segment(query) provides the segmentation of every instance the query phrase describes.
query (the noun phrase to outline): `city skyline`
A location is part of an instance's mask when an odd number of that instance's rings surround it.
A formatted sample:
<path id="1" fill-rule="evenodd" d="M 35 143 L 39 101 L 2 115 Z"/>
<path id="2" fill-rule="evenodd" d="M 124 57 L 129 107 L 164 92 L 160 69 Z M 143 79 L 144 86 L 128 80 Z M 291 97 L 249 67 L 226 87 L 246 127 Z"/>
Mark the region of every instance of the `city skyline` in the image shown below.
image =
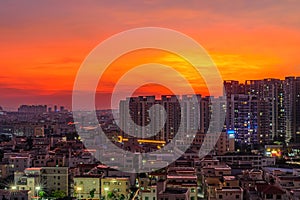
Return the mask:
<path id="1" fill-rule="evenodd" d="M 271 0 L 250 1 L 242 0 L 225 1 L 221 0 L 160 1 L 156 0 L 104 1 L 17 0 L 13 1 L 0 0 L 0 64 L 1 68 L 0 81 L 0 200 L 211 200 L 258 200 L 300 200 L 300 59 L 299 55 L 300 37 L 300 0 L 277 1 Z"/>
<path id="2" fill-rule="evenodd" d="M 196 94 L 201 96 L 204 97 L 214 97 L 216 98 L 224 96 L 224 97 L 229 95 L 232 91 L 225 93 L 226 85 L 226 83 L 232 84 L 230 83 L 232 82 L 236 84 L 236 86 L 241 85 L 241 88 L 244 92 L 246 88 L 244 86 L 248 84 L 249 88 L 254 86 L 249 86 L 256 82 L 263 81 L 271 81 L 273 80 L 278 81 L 276 80 L 282 81 L 287 80 L 290 78 L 298 78 L 298 76 L 288 76 L 283 79 L 282 79 L 271 77 L 260 79 L 253 79 L 251 80 L 249 79 L 242 82 L 238 80 L 224 80 L 224 83 L 223 94 L 218 96 L 210 96 L 207 90 L 207 88 L 205 88 L 203 93 L 201 92 L 197 92 Z M 150 86 L 156 89 L 154 92 L 151 92 L 143 90 L 143 87 L 147 87 L 147 85 L 145 85 L 136 90 L 131 96 L 126 97 L 126 98 L 133 97 L 138 97 L 155 96 L 156 99 L 160 99 L 162 96 L 175 95 L 180 95 L 178 96 L 187 95 L 191 95 L 193 94 L 186 93 L 174 94 L 172 91 L 165 87 L 161 85 L 157 84 L 152 84 L 154 85 Z M 0 108 L 5 111 L 16 111 L 23 106 L 45 106 L 52 111 L 56 110 L 59 111 L 62 106 L 64 110 L 65 109 L 72 110 L 72 106 L 70 104 L 66 104 L 58 102 L 49 103 L 43 102 L 42 101 L 37 103 L 31 102 L 27 103 L 25 102 L 18 104 L 15 105 L 15 107 L 7 107 L 0 104 Z M 106 107 L 102 107 L 96 106 L 96 110 L 107 110 L 111 109 L 114 110 L 119 109 L 119 107 L 113 108 L 110 107 L 111 94 L 104 95 L 97 92 L 96 95 L 96 100 L 104 97 L 107 102 Z M 122 101 L 126 99 L 124 98 L 119 100 Z"/>
<path id="3" fill-rule="evenodd" d="M 163 4 L 156 4 L 151 1 L 123 3 L 117 5 L 107 2 L 93 4 L 77 2 L 71 5 L 67 3 L 57 2 L 47 2 L 39 3 L 31 1 L 17 3 L 11 2 L 2 2 L 1 11 L 3 16 L 0 20 L 1 26 L 1 65 L 2 72 L 0 86 L 1 97 L 0 102 L 1 107 L 14 108 L 21 104 L 38 104 L 42 103 L 70 105 L 73 83 L 78 69 L 83 60 L 95 46 L 112 35 L 125 30 L 138 27 L 150 26 L 165 27 L 179 31 L 193 38 L 204 47 L 215 62 L 224 80 L 232 80 L 260 79 L 264 77 L 282 78 L 289 75 L 300 76 L 299 66 L 298 47 L 300 43 L 299 34 L 298 8 L 299 2 L 295 1 L 283 2 L 262 1 L 249 4 L 243 1 L 238 1 L 231 5 L 224 2 L 213 3 L 196 1 L 189 4 L 185 4 L 179 1 L 173 2 L 171 6 L 167 3 Z M 125 67 L 150 60 L 156 60 L 170 65 L 183 66 L 182 60 L 164 52 L 150 51 L 141 51 L 117 59 L 114 65 Z M 108 77 L 106 81 L 107 85 L 99 90 L 104 98 L 109 100 L 112 79 Z M 154 89 L 151 87 L 145 87 L 140 90 L 140 94 L 146 93 Z M 200 79 L 199 88 L 204 88 Z M 9 10 L 14 10 L 19 13 L 16 15 Z M 168 77 L 170 81 L 175 77 Z"/>
<path id="4" fill-rule="evenodd" d="M 299 113 L 300 103 L 300 77 L 287 77 L 283 80 L 270 78 L 259 80 L 248 80 L 241 84 L 239 81 L 229 80 L 224 81 L 224 96 L 204 96 L 200 94 L 190 94 L 180 95 L 176 94 L 156 96 L 152 95 L 134 97 L 130 96 L 120 100 L 118 108 L 112 112 L 108 111 L 113 114 L 117 121 L 120 121 L 119 127 L 126 134 L 128 133 L 152 137 L 152 133 L 160 130 L 164 123 L 167 125 L 161 135 L 155 140 L 166 140 L 166 138 L 172 139 L 173 135 L 172 131 L 179 130 L 193 131 L 197 130 L 203 133 L 224 131 L 236 134 L 236 140 L 245 145 L 267 143 L 273 141 L 291 143 L 300 141 L 299 132 L 300 134 L 300 117 Z M 18 108 L 19 113 L 43 114 L 60 112 L 65 113 L 69 112 L 63 106 L 48 107 L 45 105 L 23 105 Z M 81 122 L 82 118 L 81 113 L 89 113 L 93 110 L 74 110 L 71 112 L 75 116 L 73 120 L 77 123 Z M 183 119 L 185 126 L 178 126 Z M 88 118 L 87 124 L 94 124 L 88 121 L 92 119 Z M 151 122 L 154 115 L 156 121 Z M 214 124 L 211 128 L 210 121 Z M 93 123 L 98 124 L 97 120 Z M 165 122 L 166 117 L 169 119 Z"/>

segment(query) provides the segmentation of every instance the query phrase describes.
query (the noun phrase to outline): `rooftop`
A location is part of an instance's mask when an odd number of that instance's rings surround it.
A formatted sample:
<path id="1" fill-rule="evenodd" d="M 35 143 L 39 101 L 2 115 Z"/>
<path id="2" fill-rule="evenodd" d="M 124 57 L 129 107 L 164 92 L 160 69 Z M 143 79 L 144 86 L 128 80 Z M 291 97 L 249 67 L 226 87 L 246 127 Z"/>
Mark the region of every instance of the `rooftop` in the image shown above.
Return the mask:
<path id="1" fill-rule="evenodd" d="M 168 194 L 172 195 L 177 194 L 184 194 L 189 190 L 186 188 L 166 188 L 166 189 L 163 194 Z"/>
<path id="2" fill-rule="evenodd" d="M 241 192 L 242 190 L 242 188 L 238 187 L 223 187 L 221 188 L 217 188 L 216 191 L 233 192 Z"/>
<path id="3" fill-rule="evenodd" d="M 262 192 L 265 194 L 285 194 L 285 191 L 278 187 L 274 185 L 268 185 L 268 186 L 264 188 Z"/>

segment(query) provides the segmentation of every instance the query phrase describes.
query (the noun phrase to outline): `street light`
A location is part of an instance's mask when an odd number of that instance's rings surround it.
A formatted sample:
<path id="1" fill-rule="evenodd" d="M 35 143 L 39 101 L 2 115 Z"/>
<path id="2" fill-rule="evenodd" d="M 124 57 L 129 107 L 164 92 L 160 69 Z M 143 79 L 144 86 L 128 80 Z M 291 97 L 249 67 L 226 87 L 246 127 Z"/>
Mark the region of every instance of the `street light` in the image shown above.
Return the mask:
<path id="1" fill-rule="evenodd" d="M 78 192 L 78 199 L 80 199 L 80 191 L 83 189 L 80 187 L 76 187 L 76 189 Z"/>
<path id="2" fill-rule="evenodd" d="M 18 188 L 16 186 L 12 186 L 11 188 L 12 190 L 16 190 Z"/>
<path id="3" fill-rule="evenodd" d="M 104 188 L 105 194 L 105 199 L 107 199 L 107 191 L 110 189 L 107 187 Z"/>
<path id="4" fill-rule="evenodd" d="M 39 186 L 38 185 L 35 189 L 37 190 L 37 199 L 39 199 L 39 190 L 42 188 Z"/>

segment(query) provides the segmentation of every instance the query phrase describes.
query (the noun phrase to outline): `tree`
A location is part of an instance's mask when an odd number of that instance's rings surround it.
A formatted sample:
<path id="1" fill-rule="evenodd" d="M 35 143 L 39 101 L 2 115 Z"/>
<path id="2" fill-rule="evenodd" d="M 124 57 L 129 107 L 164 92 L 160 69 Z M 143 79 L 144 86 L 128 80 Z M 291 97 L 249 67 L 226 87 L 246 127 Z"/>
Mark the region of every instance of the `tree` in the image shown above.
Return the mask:
<path id="1" fill-rule="evenodd" d="M 117 197 L 115 193 L 116 192 L 108 192 L 107 197 L 109 199 L 116 199 Z"/>
<path id="2" fill-rule="evenodd" d="M 94 198 L 96 189 L 95 188 L 93 189 L 89 192 L 91 198 Z"/>
<path id="3" fill-rule="evenodd" d="M 124 194 L 121 194 L 120 196 L 120 200 L 125 200 L 126 199 Z"/>
<path id="4" fill-rule="evenodd" d="M 38 196 L 41 198 L 45 197 L 46 195 L 46 193 L 45 192 L 41 190 L 41 191 L 38 192 Z"/>
<path id="5" fill-rule="evenodd" d="M 57 191 L 53 191 L 51 195 L 53 197 L 56 199 L 60 198 L 64 198 L 66 195 L 66 193 L 65 192 L 60 190 L 55 190 Z"/>

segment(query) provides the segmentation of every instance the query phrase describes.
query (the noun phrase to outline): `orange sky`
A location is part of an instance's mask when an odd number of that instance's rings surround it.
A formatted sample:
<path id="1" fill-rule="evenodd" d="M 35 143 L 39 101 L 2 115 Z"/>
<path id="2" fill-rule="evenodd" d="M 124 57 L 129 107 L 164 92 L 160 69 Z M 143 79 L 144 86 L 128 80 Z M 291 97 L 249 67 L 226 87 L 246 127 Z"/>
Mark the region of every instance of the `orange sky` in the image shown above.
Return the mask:
<path id="1" fill-rule="evenodd" d="M 300 76 L 300 58 L 299 54 L 300 40 L 300 2 L 296 0 L 280 1 L 265 0 L 253 2 L 245 1 L 189 1 L 189 3 L 182 1 L 166 1 L 162 3 L 158 1 L 133 1 L 114 3 L 107 1 L 74 1 L 70 2 L 52 1 L 30 1 L 2 1 L 0 8 L 0 64 L 2 72 L 0 76 L 0 105 L 8 109 L 15 108 L 20 104 L 48 104 L 71 105 L 71 94 L 74 80 L 77 72 L 82 62 L 91 50 L 102 41 L 114 34 L 133 28 L 149 26 L 165 27 L 179 31 L 191 37 L 200 43 L 208 52 L 218 66 L 223 79 L 233 79 L 243 81 L 247 79 L 257 79 L 270 77 L 281 78 L 292 75 Z M 144 60 L 143 55 L 132 56 L 117 62 L 118 65 L 128 65 L 137 62 L 155 59 L 169 64 L 164 58 L 171 55 L 148 53 L 148 58 Z M 102 95 L 108 100 L 110 91 L 102 88 L 106 92 Z M 169 61 L 170 65 L 178 65 L 178 63 Z M 105 78 L 109 82 L 114 79 Z"/>

